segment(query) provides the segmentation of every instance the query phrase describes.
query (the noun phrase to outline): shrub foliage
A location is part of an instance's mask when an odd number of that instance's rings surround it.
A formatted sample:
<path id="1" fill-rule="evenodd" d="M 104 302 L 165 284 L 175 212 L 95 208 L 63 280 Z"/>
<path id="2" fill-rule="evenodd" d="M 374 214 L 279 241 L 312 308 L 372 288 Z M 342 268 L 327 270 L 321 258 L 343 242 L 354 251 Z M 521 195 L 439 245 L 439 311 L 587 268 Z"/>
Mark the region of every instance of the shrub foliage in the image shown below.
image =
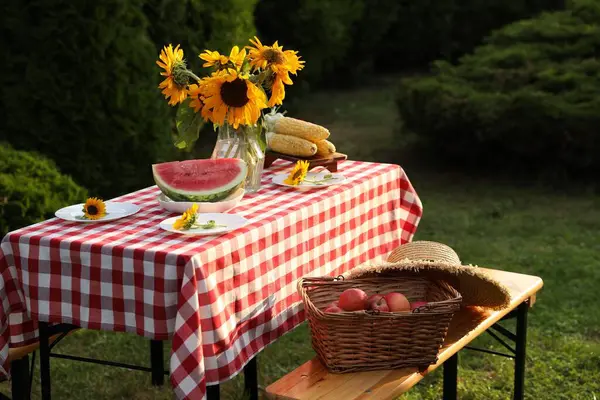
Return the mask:
<path id="1" fill-rule="evenodd" d="M 364 7 L 364 0 L 346 2 L 337 0 L 261 0 L 257 5 L 255 12 L 255 22 L 262 42 L 270 45 L 276 40 L 286 48 L 298 50 L 301 57 L 308 62 L 299 79 L 315 83 L 326 83 L 326 79 L 331 79 L 342 66 L 348 51 L 352 45 L 351 27 L 361 18 Z"/>
<path id="2" fill-rule="evenodd" d="M 0 143 L 0 238 L 8 232 L 53 216 L 54 212 L 65 205 L 86 201 L 86 190 L 77 185 L 71 178 L 60 173 L 53 162 L 38 154 L 32 152 L 16 151 L 6 143 Z"/>
<path id="3" fill-rule="evenodd" d="M 143 10 L 149 21 L 149 33 L 158 50 L 167 43 L 180 43 L 185 52 L 188 63 L 194 70 L 198 71 L 202 62 L 197 55 L 207 49 L 216 50 L 227 54 L 233 45 L 243 46 L 249 44 L 248 39 L 253 37 L 255 33 L 253 14 L 257 0 L 147 0 Z"/>
<path id="4" fill-rule="evenodd" d="M 513 21 L 533 16 L 543 11 L 564 8 L 564 0 L 539 0 L 517 1 L 493 0 L 424 0 L 418 1 L 400 0 L 395 22 L 385 35 L 383 51 L 379 53 L 378 60 L 386 67 L 385 60 L 400 59 L 405 67 L 421 67 L 437 59 L 453 60 L 472 50 L 476 46 L 493 30 Z"/>
<path id="5" fill-rule="evenodd" d="M 6 53 L 3 58 L 7 72 L 3 76 L 3 91 L 1 101 L 6 109 L 6 119 L 1 122 L 0 139 L 10 142 L 17 149 L 35 150 L 50 157 L 66 173 L 98 195 L 106 197 L 134 189 L 151 182 L 150 166 L 169 144 L 168 110 L 157 88 L 160 77 L 155 63 L 156 51 L 146 32 L 148 21 L 141 10 L 142 0 L 109 0 L 100 2 L 40 0 L 27 1 L 8 0 L 3 17 L 8 40 L 4 41 Z"/>
<path id="6" fill-rule="evenodd" d="M 597 57 L 600 50 L 600 4 L 596 1 L 577 1 L 570 10 L 544 14 L 536 18 L 513 23 L 493 33 L 473 54 L 463 57 L 456 66 L 443 61 L 435 64 L 433 76 L 407 79 L 401 82 L 397 103 L 406 127 L 428 141 L 429 145 L 455 156 L 480 160 L 493 158 L 498 160 L 519 159 L 531 166 L 558 165 L 576 169 L 600 167 L 600 141 L 597 136 L 600 119 L 600 61 Z"/>
<path id="7" fill-rule="evenodd" d="M 259 34 L 269 44 L 276 40 L 291 48 L 298 49 L 308 62 L 302 76 L 311 83 L 345 85 L 356 82 L 361 75 L 375 70 L 398 71 L 426 66 L 432 61 L 438 59 L 453 59 L 471 50 L 492 30 L 512 21 L 531 16 L 542 11 L 564 7 L 564 0 L 539 0 L 517 1 L 493 0 L 346 0 L 261 0 L 256 7 L 255 20 Z"/>

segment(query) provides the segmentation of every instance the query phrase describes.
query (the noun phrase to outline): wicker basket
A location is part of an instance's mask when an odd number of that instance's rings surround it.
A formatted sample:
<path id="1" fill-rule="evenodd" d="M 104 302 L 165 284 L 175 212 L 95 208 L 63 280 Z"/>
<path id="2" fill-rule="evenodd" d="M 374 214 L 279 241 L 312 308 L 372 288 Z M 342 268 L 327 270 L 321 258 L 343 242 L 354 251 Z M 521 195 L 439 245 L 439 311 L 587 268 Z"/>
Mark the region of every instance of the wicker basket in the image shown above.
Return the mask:
<path id="1" fill-rule="evenodd" d="M 372 276 L 349 279 L 325 277 L 317 278 L 303 278 L 298 281 L 298 290 L 303 299 L 311 331 L 312 345 L 324 365 L 332 372 L 338 373 L 411 367 L 423 369 L 437 361 L 437 355 L 446 335 L 449 324 L 455 311 L 460 308 L 462 297 L 453 287 L 442 281 L 432 281 L 424 278 L 402 276 L 391 271 L 380 276 Z M 425 301 L 430 303 L 411 312 L 385 313 L 377 313 L 370 311 L 331 313 L 325 314 L 322 310 L 333 301 L 337 300 L 342 292 L 350 288 L 360 288 L 368 294 L 398 292 L 403 293 L 410 302 Z"/>

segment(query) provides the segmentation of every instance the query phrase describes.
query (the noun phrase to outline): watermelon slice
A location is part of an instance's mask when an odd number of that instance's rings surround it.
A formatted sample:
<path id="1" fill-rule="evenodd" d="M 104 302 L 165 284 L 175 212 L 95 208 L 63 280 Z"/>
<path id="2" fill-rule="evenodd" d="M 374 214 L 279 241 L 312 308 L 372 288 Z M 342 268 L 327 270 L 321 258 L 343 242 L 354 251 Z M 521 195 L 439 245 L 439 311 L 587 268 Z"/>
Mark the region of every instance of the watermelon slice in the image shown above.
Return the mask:
<path id="1" fill-rule="evenodd" d="M 154 179 L 157 185 L 166 196 L 175 201 L 208 202 L 215 202 L 223 200 L 243 185 L 247 174 L 247 166 L 244 160 L 232 158 L 225 158 L 221 159 L 210 159 L 190 160 L 179 162 L 169 162 L 152 165 Z"/>

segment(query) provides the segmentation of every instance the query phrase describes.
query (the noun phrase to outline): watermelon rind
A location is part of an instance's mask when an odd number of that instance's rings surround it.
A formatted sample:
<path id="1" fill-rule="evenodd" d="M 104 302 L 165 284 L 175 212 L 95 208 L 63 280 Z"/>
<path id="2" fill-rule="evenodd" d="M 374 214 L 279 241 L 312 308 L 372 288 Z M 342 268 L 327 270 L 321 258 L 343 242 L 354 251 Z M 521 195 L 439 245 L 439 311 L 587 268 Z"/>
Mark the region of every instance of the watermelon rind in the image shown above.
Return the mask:
<path id="1" fill-rule="evenodd" d="M 237 190 L 244 185 L 247 174 L 247 165 L 243 160 L 238 159 L 241 172 L 238 175 L 235 179 L 222 186 L 206 191 L 196 191 L 192 192 L 175 189 L 163 180 L 155 169 L 156 165 L 152 166 L 154 179 L 156 184 L 163 193 L 169 198 L 174 201 L 197 202 L 218 202 L 224 200 Z"/>

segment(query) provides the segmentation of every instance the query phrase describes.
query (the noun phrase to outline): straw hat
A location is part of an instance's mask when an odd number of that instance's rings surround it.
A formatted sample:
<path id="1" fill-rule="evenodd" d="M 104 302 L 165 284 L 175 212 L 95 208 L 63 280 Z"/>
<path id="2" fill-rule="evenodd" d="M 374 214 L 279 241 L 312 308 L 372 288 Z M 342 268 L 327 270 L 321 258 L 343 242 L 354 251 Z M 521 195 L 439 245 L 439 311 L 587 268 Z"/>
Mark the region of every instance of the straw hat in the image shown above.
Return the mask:
<path id="1" fill-rule="evenodd" d="M 460 259 L 454 250 L 448 246 L 440 243 L 427 241 L 416 241 L 399 246 L 389 255 L 386 263 L 370 264 L 364 264 L 348 272 L 344 276 L 349 279 L 384 274 L 389 271 L 393 271 L 396 276 L 399 270 L 405 272 L 407 276 L 420 276 L 435 280 L 445 281 L 459 291 L 463 298 L 463 305 L 488 307 L 494 309 L 501 309 L 507 307 L 510 301 L 510 296 L 507 288 L 492 278 L 476 266 L 468 265 L 462 265 Z"/>

